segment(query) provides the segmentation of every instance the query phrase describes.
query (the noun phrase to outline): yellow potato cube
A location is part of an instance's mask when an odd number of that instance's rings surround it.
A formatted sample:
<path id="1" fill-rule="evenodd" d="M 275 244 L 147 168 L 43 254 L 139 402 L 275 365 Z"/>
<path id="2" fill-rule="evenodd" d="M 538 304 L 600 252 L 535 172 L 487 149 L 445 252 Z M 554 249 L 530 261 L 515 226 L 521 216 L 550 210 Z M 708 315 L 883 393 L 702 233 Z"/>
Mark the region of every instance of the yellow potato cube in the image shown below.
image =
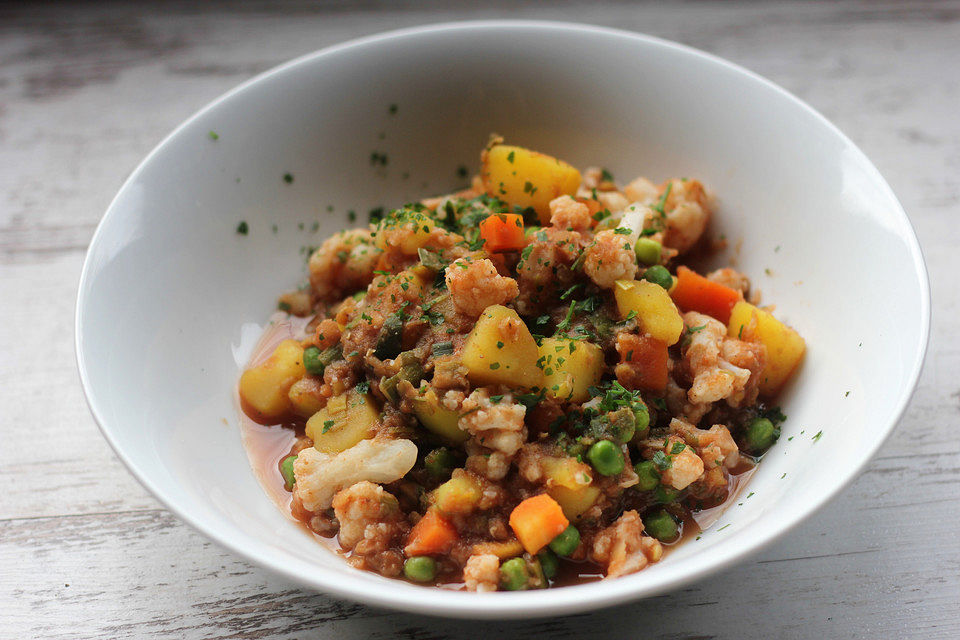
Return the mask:
<path id="1" fill-rule="evenodd" d="M 560 506 L 565 516 L 571 521 L 576 521 L 597 502 L 601 492 L 598 487 L 591 485 L 573 489 L 559 485 L 547 488 L 547 492 Z"/>
<path id="2" fill-rule="evenodd" d="M 663 342 L 669 346 L 679 341 L 684 329 L 684 325 L 681 315 L 666 289 L 661 286 L 645 280 L 617 280 L 613 291 L 621 318 L 625 319 L 631 316 L 631 311 L 638 320 L 643 330 L 654 338 Z"/>
<path id="3" fill-rule="evenodd" d="M 321 380 L 310 376 L 305 376 L 293 384 L 290 388 L 288 395 L 294 412 L 303 417 L 309 417 L 318 411 L 323 407 L 323 398 L 320 393 L 323 384 Z"/>
<path id="4" fill-rule="evenodd" d="M 428 213 L 411 209 L 397 209 L 389 212 L 380 223 L 374 235 L 374 243 L 377 248 L 385 250 L 389 247 L 395 247 L 402 253 L 406 255 L 417 255 L 419 249 L 423 247 L 428 241 L 431 233 L 436 226 L 436 222 Z"/>
<path id="5" fill-rule="evenodd" d="M 462 470 L 456 470 L 452 478 L 435 489 L 431 496 L 432 503 L 442 512 L 446 514 L 466 514 L 472 512 L 476 507 L 482 496 L 480 483 L 468 473 Z"/>
<path id="6" fill-rule="evenodd" d="M 263 420 L 273 420 L 282 418 L 291 411 L 292 405 L 288 394 L 293 384 L 305 375 L 303 360 L 303 348 L 296 340 L 285 340 L 278 345 L 271 356 L 264 362 L 245 371 L 240 378 L 239 387 L 239 394 L 243 403 L 257 414 L 257 418 Z"/>
<path id="7" fill-rule="evenodd" d="M 777 319 L 773 315 L 741 300 L 733 307 L 728 324 L 728 336 L 736 338 L 741 338 L 747 340 L 756 339 L 766 346 L 767 358 L 759 387 L 761 395 L 773 396 L 780 390 L 802 361 L 805 351 L 805 341 L 797 332 Z"/>
<path id="8" fill-rule="evenodd" d="M 440 402 L 435 392 L 431 387 L 426 392 L 413 398 L 413 410 L 419 421 L 425 428 L 453 444 L 461 444 L 467 440 L 469 434 L 459 428 L 458 424 L 460 416 L 458 412 L 445 408 Z"/>
<path id="9" fill-rule="evenodd" d="M 503 384 L 509 386 L 529 388 L 542 385 L 542 374 L 537 365 L 539 351 L 536 342 L 516 311 L 500 305 L 492 305 L 483 312 L 466 340 L 461 361 L 468 370 L 468 377 L 474 385 Z"/>
<path id="10" fill-rule="evenodd" d="M 539 348 L 540 358 L 538 362 L 544 376 L 543 385 L 547 394 L 559 399 L 574 402 L 583 402 L 590 398 L 589 387 L 597 385 L 601 378 L 604 361 L 603 352 L 598 346 L 588 342 L 561 338 L 544 338 Z"/>
<path id="11" fill-rule="evenodd" d="M 380 417 L 380 413 L 372 398 L 367 394 L 359 394 L 354 389 L 345 393 L 332 397 L 324 408 L 314 414 L 306 423 L 306 435 L 313 440 L 314 446 L 318 451 L 334 454 L 341 452 L 374 435 L 374 429 Z"/>
<path id="12" fill-rule="evenodd" d="M 562 195 L 575 196 L 581 182 L 581 175 L 577 169 L 556 158 L 521 147 L 498 144 L 484 151 L 481 157 L 481 178 L 486 192 L 490 195 L 504 200 L 511 205 L 534 208 L 542 224 L 548 225 L 550 221 L 549 202 Z"/>

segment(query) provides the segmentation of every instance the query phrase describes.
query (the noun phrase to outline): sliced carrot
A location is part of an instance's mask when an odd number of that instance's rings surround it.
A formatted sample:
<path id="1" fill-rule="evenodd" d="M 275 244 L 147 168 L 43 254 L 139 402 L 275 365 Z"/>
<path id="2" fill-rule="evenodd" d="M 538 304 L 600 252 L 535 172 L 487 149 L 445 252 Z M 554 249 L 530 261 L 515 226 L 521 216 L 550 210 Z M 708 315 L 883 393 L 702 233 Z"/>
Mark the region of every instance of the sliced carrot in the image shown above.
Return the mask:
<path id="1" fill-rule="evenodd" d="M 524 233 L 524 225 L 522 216 L 517 214 L 507 214 L 501 213 L 489 216 L 481 222 L 479 226 L 481 238 L 485 239 L 484 248 L 491 252 L 518 250 L 524 248 L 527 244 Z"/>
<path id="2" fill-rule="evenodd" d="M 681 265 L 677 270 L 677 281 L 671 292 L 671 296 L 676 304 L 685 311 L 695 311 L 709 315 L 726 324 L 729 320 L 731 311 L 734 305 L 743 299 L 742 294 L 738 291 L 716 282 L 710 280 Z"/>
<path id="3" fill-rule="evenodd" d="M 623 361 L 630 363 L 635 374 L 632 379 L 636 388 L 652 391 L 662 392 L 666 388 L 668 380 L 668 349 L 666 343 L 647 335 L 634 338 L 624 345 L 625 351 L 618 345 Z"/>
<path id="4" fill-rule="evenodd" d="M 542 494 L 524 500 L 514 508 L 510 515 L 509 522 L 517 537 L 528 553 L 535 554 L 548 544 L 558 535 L 566 529 L 569 523 L 560 506 L 553 498 L 546 494 Z"/>
<path id="5" fill-rule="evenodd" d="M 430 509 L 414 526 L 409 533 L 404 552 L 409 557 L 421 555 L 433 555 L 447 553 L 458 538 L 458 532 L 454 526 L 434 509 Z"/>

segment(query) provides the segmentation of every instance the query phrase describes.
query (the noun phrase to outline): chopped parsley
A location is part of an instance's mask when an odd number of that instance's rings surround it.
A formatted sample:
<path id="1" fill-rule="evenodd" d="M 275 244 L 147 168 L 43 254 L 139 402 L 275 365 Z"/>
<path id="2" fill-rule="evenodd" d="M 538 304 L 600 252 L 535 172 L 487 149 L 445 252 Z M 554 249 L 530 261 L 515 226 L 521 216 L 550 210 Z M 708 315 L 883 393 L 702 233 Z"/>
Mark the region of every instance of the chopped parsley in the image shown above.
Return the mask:
<path id="1" fill-rule="evenodd" d="M 212 130 L 211 129 L 208 133 L 209 138 L 213 141 L 218 141 L 220 136 L 219 135 L 219 134 Z"/>
<path id="2" fill-rule="evenodd" d="M 292 173 L 287 172 L 283 174 L 283 181 L 288 184 L 292 184 L 294 181 L 294 177 Z"/>
<path id="3" fill-rule="evenodd" d="M 238 225 L 236 229 L 236 233 L 243 235 L 247 235 L 249 231 L 249 224 L 245 221 L 241 221 Z"/>
<path id="4" fill-rule="evenodd" d="M 661 472 L 669 469 L 673 466 L 672 459 L 662 451 L 656 451 L 653 456 L 652 460 L 654 464 Z"/>
<path id="5" fill-rule="evenodd" d="M 321 429 L 321 434 L 323 434 L 329 431 L 334 425 L 334 420 L 326 420 L 323 424 L 322 431 Z"/>

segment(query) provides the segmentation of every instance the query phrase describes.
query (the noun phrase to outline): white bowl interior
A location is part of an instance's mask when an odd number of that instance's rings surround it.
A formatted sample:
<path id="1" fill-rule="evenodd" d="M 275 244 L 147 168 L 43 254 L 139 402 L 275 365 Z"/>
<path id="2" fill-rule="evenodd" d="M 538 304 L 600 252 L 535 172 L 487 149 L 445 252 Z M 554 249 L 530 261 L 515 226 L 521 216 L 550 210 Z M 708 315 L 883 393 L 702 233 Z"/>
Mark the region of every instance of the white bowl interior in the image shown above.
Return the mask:
<path id="1" fill-rule="evenodd" d="M 821 117 L 781 90 L 747 72 L 705 54 L 635 34 L 558 24 L 470 23 L 402 32 L 351 43 L 293 62 L 231 92 L 178 129 L 134 173 L 110 207 L 91 246 L 81 285 L 77 325 L 79 366 L 94 414 L 117 452 L 146 486 L 188 522 L 240 553 L 301 582 L 354 599 L 416 611 L 469 616 L 533 615 L 593 608 L 665 590 L 714 570 L 769 541 L 815 509 L 848 482 L 890 432 L 912 390 L 925 348 L 929 310 L 926 276 L 913 232 L 890 189 L 860 151 Z M 661 563 L 628 578 L 547 592 L 484 595 L 432 591 L 351 569 L 277 509 L 252 473 L 241 442 L 232 390 L 257 328 L 272 313 L 277 293 L 295 287 L 305 277 L 302 249 L 348 224 L 345 212 L 395 204 L 462 186 L 458 166 L 476 170 L 479 150 L 492 131 L 580 166 L 604 165 L 619 178 L 689 176 L 701 179 L 719 197 L 717 232 L 742 245 L 738 264 L 808 342 L 807 361 L 781 401 L 788 418 L 783 438 L 759 467 L 741 507 L 734 505 L 700 540 L 681 545 Z M 371 152 L 387 154 L 386 168 L 371 165 Z M 249 235 L 234 233 L 240 220 L 249 223 Z"/>

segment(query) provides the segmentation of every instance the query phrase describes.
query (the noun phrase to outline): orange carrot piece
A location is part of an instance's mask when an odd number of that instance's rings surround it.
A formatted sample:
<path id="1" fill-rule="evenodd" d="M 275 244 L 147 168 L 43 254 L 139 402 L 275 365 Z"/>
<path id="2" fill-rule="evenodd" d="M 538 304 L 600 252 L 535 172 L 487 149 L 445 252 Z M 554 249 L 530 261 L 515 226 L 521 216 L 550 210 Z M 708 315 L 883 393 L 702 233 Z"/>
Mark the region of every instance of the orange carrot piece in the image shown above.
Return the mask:
<path id="1" fill-rule="evenodd" d="M 408 535 L 407 544 L 404 549 L 404 553 L 409 557 L 421 555 L 433 555 L 447 553 L 459 536 L 456 528 L 435 509 L 430 509 L 414 526 Z"/>
<path id="2" fill-rule="evenodd" d="M 637 374 L 635 381 L 636 386 L 641 389 L 660 392 L 665 390 L 668 380 L 668 349 L 667 344 L 648 335 L 644 335 L 631 342 L 629 351 L 622 354 L 624 361 L 633 364 Z"/>
<path id="3" fill-rule="evenodd" d="M 724 285 L 712 281 L 681 265 L 677 270 L 677 282 L 671 293 L 674 302 L 684 311 L 695 311 L 709 315 L 726 324 L 729 320 L 732 308 L 738 302 L 743 299 L 740 292 Z"/>
<path id="4" fill-rule="evenodd" d="M 509 522 L 517 537 L 528 553 L 535 554 L 548 544 L 558 535 L 566 529 L 569 523 L 560 506 L 553 498 L 546 494 L 541 494 L 525 500 L 515 507 L 511 513 Z"/>
<path id="5" fill-rule="evenodd" d="M 502 213 L 489 216 L 481 222 L 479 226 L 481 238 L 485 240 L 484 248 L 488 251 L 492 252 L 518 250 L 524 248 L 527 244 L 524 233 L 524 225 L 522 216 L 517 214 L 506 214 Z"/>

